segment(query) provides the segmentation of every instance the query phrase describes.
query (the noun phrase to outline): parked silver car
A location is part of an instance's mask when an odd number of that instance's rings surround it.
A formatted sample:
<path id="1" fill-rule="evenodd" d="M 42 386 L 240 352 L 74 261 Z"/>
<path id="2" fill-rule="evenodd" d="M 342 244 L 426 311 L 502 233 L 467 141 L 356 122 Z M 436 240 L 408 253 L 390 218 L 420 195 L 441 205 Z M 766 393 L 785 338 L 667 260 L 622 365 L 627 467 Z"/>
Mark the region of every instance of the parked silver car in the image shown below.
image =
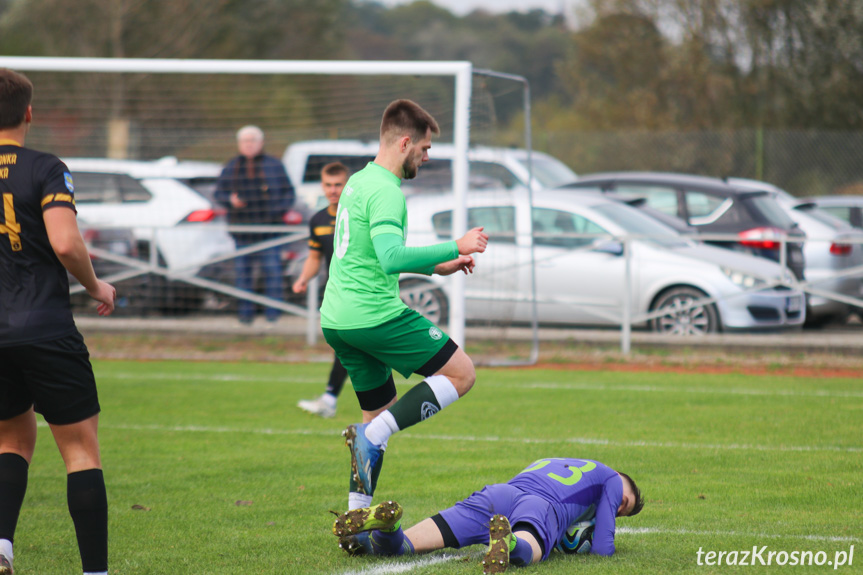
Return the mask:
<path id="1" fill-rule="evenodd" d="M 804 201 L 812 202 L 821 209 L 859 229 L 863 229 L 863 196 L 857 195 L 834 195 L 830 196 L 821 196 L 805 198 Z"/>
<path id="2" fill-rule="evenodd" d="M 743 188 L 769 191 L 788 215 L 806 235 L 807 239 L 804 245 L 805 280 L 814 290 L 807 297 L 807 316 L 806 325 L 818 326 L 832 322 L 844 322 L 855 307 L 830 295 L 835 294 L 842 298 L 862 298 L 863 289 L 863 232 L 818 207 L 817 203 L 799 199 L 771 184 L 755 180 L 729 178 L 729 184 Z M 859 273 L 847 273 L 855 269 L 862 269 Z"/>
<path id="3" fill-rule="evenodd" d="M 468 198 L 468 227 L 484 226 L 491 237 L 487 251 L 477 257 L 476 272 L 466 280 L 467 320 L 529 322 L 531 318 L 531 254 L 533 250 L 538 321 L 547 325 L 620 325 L 625 294 L 625 249 L 621 239 L 630 235 L 631 263 L 631 308 L 633 315 L 664 310 L 657 318 L 635 322 L 657 332 L 693 335 L 729 330 L 779 329 L 800 326 L 806 318 L 803 293 L 787 286 L 794 283 L 792 273 L 769 260 L 691 241 L 634 208 L 597 193 L 546 192 L 535 195 L 532 209 L 526 191 L 517 190 L 508 192 L 472 192 Z M 451 233 L 453 196 L 446 194 L 408 197 L 408 245 L 425 245 L 447 239 Z M 446 321 L 449 283 L 444 278 L 407 275 L 402 276 L 403 300 L 438 321 Z"/>

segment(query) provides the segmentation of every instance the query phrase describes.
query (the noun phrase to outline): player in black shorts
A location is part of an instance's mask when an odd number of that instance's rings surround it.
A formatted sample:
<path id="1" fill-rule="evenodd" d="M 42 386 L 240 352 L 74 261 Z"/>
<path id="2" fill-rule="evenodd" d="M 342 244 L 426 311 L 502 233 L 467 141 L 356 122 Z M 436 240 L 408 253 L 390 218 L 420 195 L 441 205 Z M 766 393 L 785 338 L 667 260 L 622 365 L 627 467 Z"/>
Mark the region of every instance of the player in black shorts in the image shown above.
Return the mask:
<path id="1" fill-rule="evenodd" d="M 86 247 L 77 226 L 74 198 L 74 183 L 67 167 L 57 157 L 23 147 L 32 117 L 32 84 L 25 76 L 0 67 L 0 286 L 0 473 L 0 575 L 12 575 L 13 537 L 27 487 L 28 470 L 37 439 L 36 411 L 42 415 L 50 427 L 67 469 L 67 503 L 75 528 L 84 574 L 107 574 L 107 498 L 101 466 L 97 429 L 100 407 L 87 348 L 72 318 L 67 269 L 98 303 L 97 312 L 105 316 L 113 312 L 116 289 L 96 277 Z"/>
<path id="2" fill-rule="evenodd" d="M 323 262 L 328 270 L 333 254 L 333 243 L 336 214 L 340 197 L 349 176 L 349 171 L 342 163 L 336 162 L 325 165 L 321 171 L 321 183 L 324 194 L 328 202 L 328 206 L 314 215 L 310 220 L 309 254 L 299 278 L 295 282 L 292 287 L 294 293 L 304 293 L 310 280 L 317 275 Z M 300 400 L 298 407 L 310 413 L 326 418 L 332 417 L 336 414 L 337 399 L 347 378 L 347 371 L 336 356 L 333 363 L 325 393 L 313 400 Z"/>

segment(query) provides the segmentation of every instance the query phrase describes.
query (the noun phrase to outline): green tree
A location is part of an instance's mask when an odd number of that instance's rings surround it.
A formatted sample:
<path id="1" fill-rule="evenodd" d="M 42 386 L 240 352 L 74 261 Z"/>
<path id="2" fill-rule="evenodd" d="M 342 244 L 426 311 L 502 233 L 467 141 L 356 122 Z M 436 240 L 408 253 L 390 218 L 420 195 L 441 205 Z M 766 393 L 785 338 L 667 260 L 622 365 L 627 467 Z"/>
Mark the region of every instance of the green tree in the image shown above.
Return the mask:
<path id="1" fill-rule="evenodd" d="M 563 85 L 564 105 L 568 105 L 571 118 L 567 124 L 573 127 L 594 129 L 643 128 L 658 128 L 668 126 L 672 118 L 666 88 L 668 62 L 665 49 L 665 42 L 653 22 L 643 17 L 627 14 L 612 14 L 598 18 L 592 26 L 572 35 L 570 50 L 565 60 L 561 61 L 557 69 Z"/>

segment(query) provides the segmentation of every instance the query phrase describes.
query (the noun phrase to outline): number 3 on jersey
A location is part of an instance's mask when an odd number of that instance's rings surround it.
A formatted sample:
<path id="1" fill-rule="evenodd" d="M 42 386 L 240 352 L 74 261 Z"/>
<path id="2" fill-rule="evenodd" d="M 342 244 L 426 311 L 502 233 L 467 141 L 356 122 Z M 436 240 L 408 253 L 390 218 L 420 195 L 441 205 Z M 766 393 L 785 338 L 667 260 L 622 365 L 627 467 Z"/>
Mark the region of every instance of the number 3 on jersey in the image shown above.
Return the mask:
<path id="1" fill-rule="evenodd" d="M 14 210 L 13 194 L 3 194 L 4 220 L 5 224 L 0 224 L 0 234 L 8 234 L 12 251 L 22 251 L 22 246 L 20 239 L 21 226 L 17 222 Z"/>
<path id="2" fill-rule="evenodd" d="M 344 257 L 348 249 L 350 240 L 349 219 L 348 210 L 339 205 L 336 218 L 336 223 L 334 253 L 340 260 Z"/>
<path id="3" fill-rule="evenodd" d="M 559 475 L 555 473 L 546 473 L 548 477 L 564 485 L 569 486 L 576 484 L 581 478 L 583 474 L 596 468 L 596 464 L 589 461 L 584 461 L 584 465 L 577 467 L 566 466 L 571 473 L 570 475 L 566 476 Z M 525 473 L 540 470 L 548 465 L 553 461 L 550 459 L 544 459 L 537 462 L 522 472 Z"/>

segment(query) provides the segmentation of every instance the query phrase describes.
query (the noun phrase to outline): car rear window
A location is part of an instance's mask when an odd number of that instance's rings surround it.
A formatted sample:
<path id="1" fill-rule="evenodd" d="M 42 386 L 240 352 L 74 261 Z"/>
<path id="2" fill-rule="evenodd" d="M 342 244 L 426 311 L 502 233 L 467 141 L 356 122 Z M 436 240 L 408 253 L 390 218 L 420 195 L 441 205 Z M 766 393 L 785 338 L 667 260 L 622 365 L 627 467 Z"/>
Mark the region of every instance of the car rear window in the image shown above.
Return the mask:
<path id="1" fill-rule="evenodd" d="M 851 208 L 843 206 L 821 206 L 822 210 L 846 222 L 850 222 L 852 217 L 851 212 Z"/>
<path id="2" fill-rule="evenodd" d="M 841 229 L 850 227 L 848 223 L 840 218 L 833 215 L 819 208 L 814 204 L 809 203 L 793 208 L 834 229 Z"/>
<path id="3" fill-rule="evenodd" d="M 778 203 L 770 194 L 765 193 L 761 194 L 745 195 L 740 198 L 742 202 L 748 206 L 750 212 L 754 215 L 761 215 L 764 222 L 782 229 L 789 229 L 794 228 L 795 224 Z"/>

